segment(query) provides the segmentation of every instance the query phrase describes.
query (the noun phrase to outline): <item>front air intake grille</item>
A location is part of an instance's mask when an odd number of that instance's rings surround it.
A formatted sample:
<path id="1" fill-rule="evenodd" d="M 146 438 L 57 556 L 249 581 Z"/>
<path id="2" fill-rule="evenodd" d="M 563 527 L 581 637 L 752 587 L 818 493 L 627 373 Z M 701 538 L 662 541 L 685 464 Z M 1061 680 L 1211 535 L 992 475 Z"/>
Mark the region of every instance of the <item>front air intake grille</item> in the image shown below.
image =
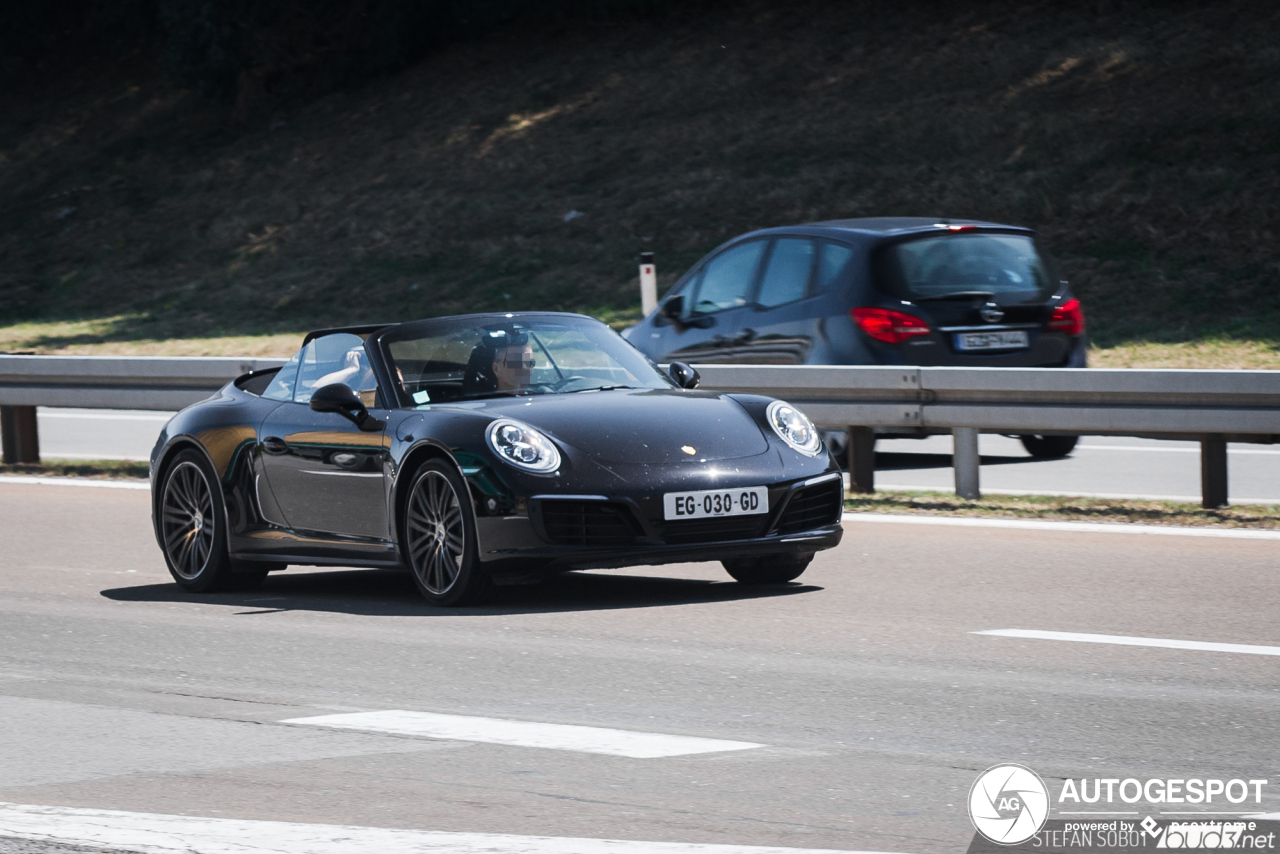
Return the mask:
<path id="1" fill-rule="evenodd" d="M 764 514 L 747 516 L 711 518 L 666 523 L 663 528 L 663 540 L 668 544 L 675 545 L 694 544 L 749 539 L 761 536 L 768 517 Z"/>
<path id="2" fill-rule="evenodd" d="M 614 546 L 631 544 L 636 539 L 637 531 L 630 512 L 626 507 L 615 503 L 590 501 L 554 500 L 544 500 L 541 505 L 543 524 L 550 542 L 560 545 L 593 546 Z"/>
<path id="3" fill-rule="evenodd" d="M 778 524 L 777 533 L 781 535 L 793 534 L 836 523 L 841 518 L 843 507 L 843 491 L 841 481 L 834 479 L 828 482 L 797 490 L 785 510 Z"/>

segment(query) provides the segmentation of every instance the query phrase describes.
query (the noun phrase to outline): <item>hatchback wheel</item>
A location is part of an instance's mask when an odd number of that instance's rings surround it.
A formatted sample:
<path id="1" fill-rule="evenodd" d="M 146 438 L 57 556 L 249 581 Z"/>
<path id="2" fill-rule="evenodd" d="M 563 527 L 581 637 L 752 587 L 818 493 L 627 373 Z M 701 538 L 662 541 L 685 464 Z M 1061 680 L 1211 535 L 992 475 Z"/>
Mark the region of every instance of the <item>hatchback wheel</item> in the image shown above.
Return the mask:
<path id="1" fill-rule="evenodd" d="M 759 557 L 734 559 L 722 561 L 722 565 L 731 576 L 740 583 L 756 585 L 787 583 L 799 577 L 806 569 L 813 557 L 811 553 L 802 555 L 767 555 Z"/>
<path id="2" fill-rule="evenodd" d="M 1079 436 L 1055 436 L 1021 435 L 1019 438 L 1024 447 L 1033 458 L 1044 459 L 1056 459 L 1068 456 L 1077 444 Z"/>

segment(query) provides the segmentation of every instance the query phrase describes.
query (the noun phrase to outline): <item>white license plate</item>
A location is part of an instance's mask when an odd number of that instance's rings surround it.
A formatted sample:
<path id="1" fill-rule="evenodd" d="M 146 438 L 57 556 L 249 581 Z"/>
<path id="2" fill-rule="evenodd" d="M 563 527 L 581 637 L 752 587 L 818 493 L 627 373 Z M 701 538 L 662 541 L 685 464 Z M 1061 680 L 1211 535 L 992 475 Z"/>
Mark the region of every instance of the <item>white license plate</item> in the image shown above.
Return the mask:
<path id="1" fill-rule="evenodd" d="M 1029 336 L 1025 330 L 967 333 L 959 333 L 955 335 L 955 349 L 963 351 L 1007 349 L 1024 348 L 1029 346 Z"/>
<path id="2" fill-rule="evenodd" d="M 700 518 L 759 514 L 768 513 L 768 491 L 766 487 L 747 487 L 733 489 L 672 493 L 664 493 L 664 520 L 696 519 Z"/>

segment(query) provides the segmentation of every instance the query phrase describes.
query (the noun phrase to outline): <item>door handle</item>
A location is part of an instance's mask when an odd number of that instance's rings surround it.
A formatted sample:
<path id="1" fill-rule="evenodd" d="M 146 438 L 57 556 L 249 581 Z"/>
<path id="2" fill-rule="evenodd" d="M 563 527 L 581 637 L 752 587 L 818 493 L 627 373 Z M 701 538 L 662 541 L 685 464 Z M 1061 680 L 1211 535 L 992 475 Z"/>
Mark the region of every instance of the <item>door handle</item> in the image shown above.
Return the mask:
<path id="1" fill-rule="evenodd" d="M 745 328 L 739 335 L 734 338 L 734 343 L 739 344 L 743 344 L 748 343 L 756 337 L 757 333 L 753 328 Z"/>
<path id="2" fill-rule="evenodd" d="M 287 453 L 290 450 L 288 444 L 281 438 L 272 436 L 264 439 L 261 444 L 264 451 L 269 454 L 278 455 Z"/>

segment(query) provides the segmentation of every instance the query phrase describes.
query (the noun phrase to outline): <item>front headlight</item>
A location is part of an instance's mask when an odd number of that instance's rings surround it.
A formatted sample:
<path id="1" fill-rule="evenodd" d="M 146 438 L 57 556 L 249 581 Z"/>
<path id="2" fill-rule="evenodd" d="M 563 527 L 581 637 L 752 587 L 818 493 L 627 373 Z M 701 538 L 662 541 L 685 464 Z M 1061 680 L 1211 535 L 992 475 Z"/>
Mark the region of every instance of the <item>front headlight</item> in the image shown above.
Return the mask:
<path id="1" fill-rule="evenodd" d="M 535 473 L 549 473 L 558 469 L 562 460 L 555 445 L 544 435 L 528 425 L 518 421 L 503 418 L 495 421 L 486 430 L 487 442 L 500 459 L 518 468 Z"/>
<path id="2" fill-rule="evenodd" d="M 774 401 L 767 408 L 766 416 L 770 426 L 781 439 L 794 449 L 809 456 L 815 456 L 822 450 L 822 441 L 817 429 L 811 420 L 796 408 L 782 401 Z"/>

